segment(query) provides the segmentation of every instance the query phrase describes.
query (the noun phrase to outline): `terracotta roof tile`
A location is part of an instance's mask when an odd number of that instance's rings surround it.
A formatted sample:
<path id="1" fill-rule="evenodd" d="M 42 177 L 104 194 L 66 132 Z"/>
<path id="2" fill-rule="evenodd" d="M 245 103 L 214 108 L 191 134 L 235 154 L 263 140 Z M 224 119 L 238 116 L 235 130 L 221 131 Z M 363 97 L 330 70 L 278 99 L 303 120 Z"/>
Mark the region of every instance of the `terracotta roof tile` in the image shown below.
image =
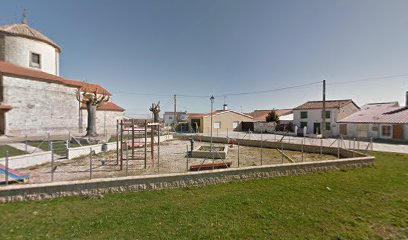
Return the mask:
<path id="1" fill-rule="evenodd" d="M 273 109 L 271 110 L 255 110 L 255 111 L 248 114 L 254 118 L 254 120 L 259 121 L 264 121 L 266 120 L 266 116 L 272 111 L 274 111 L 276 112 L 278 116 L 282 116 L 287 115 L 291 113 L 292 113 L 292 109 Z"/>
<path id="2" fill-rule="evenodd" d="M 351 99 L 348 99 L 344 100 L 327 100 L 326 103 L 326 108 L 340 108 L 350 103 L 354 104 L 357 108 L 359 108 Z M 322 109 L 323 107 L 323 101 L 309 101 L 293 109 L 296 110 L 317 109 Z"/>
<path id="3" fill-rule="evenodd" d="M 247 114 L 238 112 L 231 110 L 217 110 L 212 113 L 214 115 L 220 114 L 226 112 L 232 112 L 241 115 L 251 118 L 253 118 L 253 117 Z M 198 118 L 211 116 L 211 113 L 192 113 L 188 114 L 188 116 L 189 119 L 194 118 Z"/>
<path id="4" fill-rule="evenodd" d="M 38 40 L 49 44 L 53 46 L 58 49 L 59 52 L 61 52 L 61 48 L 54 42 L 43 34 L 37 30 L 31 27 L 26 24 L 7 24 L 9 25 L 4 25 L 0 26 L 0 33 L 27 38 Z"/>
<path id="5" fill-rule="evenodd" d="M 126 110 L 125 109 L 112 102 L 102 102 L 98 109 L 96 110 L 101 111 L 118 111 L 122 112 Z M 85 103 L 82 103 L 81 105 L 81 109 L 86 109 L 86 107 Z"/>
<path id="6" fill-rule="evenodd" d="M 7 111 L 12 109 L 12 107 L 8 105 L 6 105 L 0 104 L 0 110 L 4 110 Z"/>
<path id="7" fill-rule="evenodd" d="M 97 93 L 101 94 L 105 94 L 112 95 L 106 89 L 97 84 L 93 83 L 81 82 L 82 81 L 64 79 L 64 78 L 37 70 L 32 69 L 19 66 L 6 62 L 0 60 L 0 74 L 11 76 L 28 78 L 43 81 L 53 82 L 80 88 L 85 91 L 93 92 L 97 91 Z"/>
<path id="8" fill-rule="evenodd" d="M 41 71 L 23 67 L 18 66 L 7 62 L 1 61 L 0 62 L 0 73 L 4 75 L 16 76 L 19 77 L 26 77 L 39 80 L 46 81 L 61 83 L 63 83 L 64 79 L 58 76 L 47 73 Z"/>
<path id="9" fill-rule="evenodd" d="M 63 82 L 68 85 L 77 87 L 86 92 L 95 92 L 99 94 L 106 94 L 111 96 L 111 93 L 110 93 L 104 88 L 99 85 L 94 83 L 90 83 L 74 80 L 70 80 L 64 79 Z"/>
<path id="10" fill-rule="evenodd" d="M 390 103 L 381 103 L 367 104 L 362 106 L 361 110 L 337 122 L 341 123 L 387 123 L 391 124 L 404 123 L 408 123 L 408 107 L 399 107 L 398 102 L 392 102 Z"/>

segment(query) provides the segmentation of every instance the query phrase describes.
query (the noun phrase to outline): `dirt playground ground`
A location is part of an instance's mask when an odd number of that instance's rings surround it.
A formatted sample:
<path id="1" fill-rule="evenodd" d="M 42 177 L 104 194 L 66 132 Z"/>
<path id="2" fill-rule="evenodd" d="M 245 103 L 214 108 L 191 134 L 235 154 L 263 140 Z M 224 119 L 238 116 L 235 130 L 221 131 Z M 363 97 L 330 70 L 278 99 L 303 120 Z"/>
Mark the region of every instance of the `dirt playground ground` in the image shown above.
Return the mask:
<path id="1" fill-rule="evenodd" d="M 147 155 L 147 166 L 144 170 L 144 148 L 135 148 L 135 156 L 136 160 L 124 160 L 122 170 L 120 170 L 120 164 L 116 165 L 116 151 L 112 151 L 95 155 L 92 158 L 92 178 L 100 178 L 124 176 L 137 175 L 144 175 L 158 173 L 177 173 L 186 172 L 188 167 L 192 165 L 196 165 L 212 163 L 212 159 L 192 158 L 187 158 L 187 147 L 190 147 L 188 141 L 176 140 L 171 140 L 160 144 L 160 165 L 158 165 L 158 149 L 156 145 L 155 150 L 155 157 L 153 162 L 148 147 Z M 260 166 L 262 161 L 262 165 L 278 164 L 283 163 L 290 163 L 278 150 L 273 149 L 239 146 L 239 167 L 254 166 Z M 54 181 L 81 180 L 90 179 L 90 158 L 87 156 L 69 160 L 56 160 L 54 164 Z M 51 163 L 41 165 L 18 170 L 30 175 L 30 183 L 39 183 L 50 182 L 51 178 Z M 238 168 L 238 148 L 235 144 L 234 146 L 229 146 L 228 151 L 227 159 L 221 160 L 216 158 L 215 163 L 232 162 L 231 168 Z M 331 155 L 311 153 L 303 153 L 303 162 L 337 159 L 337 156 Z M 302 152 L 284 150 L 283 152 L 296 162 L 302 162 Z M 196 142 L 194 146 L 208 146 L 209 143 Z M 214 146 L 222 146 L 219 143 Z"/>

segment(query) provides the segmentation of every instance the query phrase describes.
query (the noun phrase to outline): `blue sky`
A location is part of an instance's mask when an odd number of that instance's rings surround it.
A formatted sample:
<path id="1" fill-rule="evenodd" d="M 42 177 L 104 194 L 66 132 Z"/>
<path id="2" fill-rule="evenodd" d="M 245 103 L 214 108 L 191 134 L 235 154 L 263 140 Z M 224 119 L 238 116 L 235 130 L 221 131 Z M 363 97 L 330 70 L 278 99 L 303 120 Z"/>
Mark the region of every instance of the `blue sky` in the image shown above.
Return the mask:
<path id="1" fill-rule="evenodd" d="M 112 92 L 114 101 L 128 110 L 127 115 L 141 117 L 147 116 L 149 104 L 161 100 L 162 112 L 173 110 L 173 94 L 200 96 L 216 95 L 216 108 L 221 108 L 225 94 L 281 88 L 327 79 L 327 99 L 346 99 L 351 98 L 361 105 L 369 102 L 398 101 L 403 104 L 408 84 L 408 1 L 388 0 L 381 1 L 369 0 L 293 0 L 283 1 L 261 0 L 221 0 L 193 1 L 189 0 L 109 1 L 104 0 L 70 1 L 44 0 L 0 0 L 0 24 L 20 22 L 23 9 L 27 10 L 29 24 L 51 38 L 62 47 L 61 64 L 61 75 L 67 78 L 99 83 Z M 225 100 L 230 108 L 247 112 L 257 109 L 286 108 L 294 107 L 308 100 L 321 100 L 321 86 L 314 85 L 306 87 L 255 95 L 226 96 Z M 208 112 L 210 105 L 208 97 L 178 97 L 178 109 L 193 112 Z M 374 79 L 361 82 L 345 84 L 332 84 L 341 81 L 351 81 L 361 79 Z M 399 77 L 384 78 L 391 75 L 407 75 Z"/>

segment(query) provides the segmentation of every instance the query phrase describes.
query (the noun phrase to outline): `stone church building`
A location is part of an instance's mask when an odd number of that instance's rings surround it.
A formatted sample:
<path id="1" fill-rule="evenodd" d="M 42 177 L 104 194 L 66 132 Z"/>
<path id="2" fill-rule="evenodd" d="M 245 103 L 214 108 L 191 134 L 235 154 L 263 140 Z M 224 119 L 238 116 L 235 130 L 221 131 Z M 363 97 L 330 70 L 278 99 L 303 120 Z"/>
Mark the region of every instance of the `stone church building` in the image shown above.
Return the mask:
<path id="1" fill-rule="evenodd" d="M 72 134 L 85 134 L 87 125 L 87 113 L 85 105 L 79 103 L 76 96 L 78 90 L 100 94 L 111 95 L 107 90 L 97 84 L 66 79 L 59 75 L 59 59 L 61 52 L 61 47 L 44 35 L 28 25 L 27 21 L 24 17 L 22 23 L 5 25 L 0 26 L 0 134 L 9 136 L 40 135 L 49 134 L 53 135 Z M 97 130 L 99 134 L 110 133 L 114 132 L 116 128 L 116 120 L 124 118 L 124 110 L 110 100 L 101 105 L 97 111 Z"/>

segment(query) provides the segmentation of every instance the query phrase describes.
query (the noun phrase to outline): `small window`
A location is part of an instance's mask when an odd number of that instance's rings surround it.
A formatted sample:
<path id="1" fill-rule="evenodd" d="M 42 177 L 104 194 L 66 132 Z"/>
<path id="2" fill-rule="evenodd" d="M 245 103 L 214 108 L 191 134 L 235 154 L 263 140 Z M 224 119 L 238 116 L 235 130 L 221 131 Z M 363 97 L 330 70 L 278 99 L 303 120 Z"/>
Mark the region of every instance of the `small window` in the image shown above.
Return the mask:
<path id="1" fill-rule="evenodd" d="M 232 125 L 232 128 L 235 129 L 238 127 L 239 123 L 238 121 L 234 121 Z"/>
<path id="2" fill-rule="evenodd" d="M 221 128 L 221 122 L 214 122 L 214 128 L 217 129 Z"/>
<path id="3" fill-rule="evenodd" d="M 30 62 L 30 67 L 41 68 L 41 55 L 36 53 L 31 53 Z"/>
<path id="4" fill-rule="evenodd" d="M 331 112 L 330 111 L 326 111 L 325 115 L 326 119 L 330 119 L 331 115 Z"/>
<path id="5" fill-rule="evenodd" d="M 174 118 L 171 116 L 169 116 L 169 120 L 172 120 Z"/>
<path id="6" fill-rule="evenodd" d="M 306 110 L 305 112 L 301 112 L 300 115 L 301 115 L 301 119 L 305 119 L 308 118 L 308 113 Z"/>
<path id="7" fill-rule="evenodd" d="M 326 122 L 326 130 L 331 130 L 331 123 L 330 122 Z"/>
<path id="8" fill-rule="evenodd" d="M 307 127 L 307 122 L 301 122 L 300 124 L 300 128 L 304 129 L 302 128 Z"/>
<path id="9" fill-rule="evenodd" d="M 385 137 L 391 137 L 392 131 L 392 127 L 389 125 L 383 125 L 381 128 L 382 136 Z"/>

